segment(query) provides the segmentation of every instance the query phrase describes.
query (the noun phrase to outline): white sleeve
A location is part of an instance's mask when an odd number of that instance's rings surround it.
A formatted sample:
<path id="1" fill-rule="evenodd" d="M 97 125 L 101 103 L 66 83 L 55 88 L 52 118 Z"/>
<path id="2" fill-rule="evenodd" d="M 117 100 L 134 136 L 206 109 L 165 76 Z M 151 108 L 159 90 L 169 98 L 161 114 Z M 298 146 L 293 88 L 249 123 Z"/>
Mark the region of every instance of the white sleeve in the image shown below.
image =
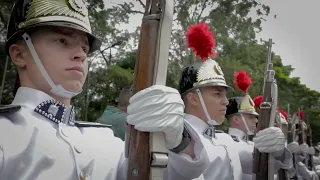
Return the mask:
<path id="1" fill-rule="evenodd" d="M 302 162 L 298 162 L 296 165 L 296 169 L 299 176 L 303 177 L 304 179 L 308 179 L 307 180 L 312 178 L 312 172 L 308 170 L 308 169 Z"/>
<path id="2" fill-rule="evenodd" d="M 194 179 L 200 177 L 206 168 L 209 162 L 208 159 L 209 159 L 205 150 L 201 142 L 196 140 L 195 145 L 195 155 L 196 155 L 195 159 L 190 159 L 192 158 L 188 155 L 182 153 L 178 154 L 169 151 L 169 155 L 168 158 L 169 160 L 167 168 L 164 169 L 164 180 L 176 180 L 180 179 L 189 180 Z M 123 156 L 120 160 L 118 165 L 117 176 L 117 180 L 126 180 L 127 178 L 128 164 L 128 159 Z"/>
<path id="3" fill-rule="evenodd" d="M 277 160 L 276 158 L 275 163 L 275 168 L 276 170 L 283 169 L 289 170 L 289 169 L 293 167 L 293 156 L 291 152 L 290 153 L 289 149 L 285 148 L 284 151 L 284 156 L 285 156 L 283 161 Z"/>
<path id="4" fill-rule="evenodd" d="M 168 166 L 165 171 L 165 180 L 176 180 L 180 179 L 189 180 L 194 179 L 200 177 L 205 170 L 209 163 L 207 154 L 203 147 L 199 149 L 199 153 L 197 154 L 195 159 L 190 159 L 192 158 L 188 155 L 184 154 L 176 154 L 172 152 L 169 152 L 169 162 Z"/>
<path id="5" fill-rule="evenodd" d="M 129 159 L 125 158 L 124 153 L 119 161 L 117 173 L 117 180 L 126 180 L 127 178 L 128 164 L 128 160 Z"/>
<path id="6" fill-rule="evenodd" d="M 192 130 L 189 130 L 190 134 L 195 142 L 194 147 L 195 158 L 193 160 L 190 156 L 183 153 L 177 154 L 170 151 L 169 154 L 169 161 L 168 166 L 165 171 L 165 180 L 176 180 L 180 179 L 189 180 L 201 177 L 201 176 L 206 169 L 209 163 L 209 160 L 207 152 L 204 147 L 200 139 L 196 133 Z"/>

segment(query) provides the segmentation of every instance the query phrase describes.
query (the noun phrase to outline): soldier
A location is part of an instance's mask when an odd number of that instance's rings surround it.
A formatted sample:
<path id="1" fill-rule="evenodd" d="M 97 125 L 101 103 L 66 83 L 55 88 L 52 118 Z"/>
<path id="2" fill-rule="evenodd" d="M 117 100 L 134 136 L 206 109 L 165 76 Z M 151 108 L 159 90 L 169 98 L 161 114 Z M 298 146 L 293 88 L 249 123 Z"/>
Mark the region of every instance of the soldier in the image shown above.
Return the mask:
<path id="1" fill-rule="evenodd" d="M 227 92 L 234 89 L 227 85 L 222 70 L 216 61 L 208 58 L 209 56 L 214 54 L 213 50 L 215 42 L 212 32 L 209 31 L 209 27 L 204 23 L 200 23 L 189 27 L 189 32 L 186 34 L 188 39 L 188 45 L 204 62 L 195 63 L 185 68 L 182 73 L 179 85 L 181 95 L 185 103 L 186 108 L 185 123 L 190 131 L 197 133 L 204 146 L 210 162 L 203 174 L 203 179 L 210 180 L 227 180 L 231 179 L 242 180 L 242 172 L 249 174 L 252 173 L 252 153 L 248 156 L 239 156 L 239 146 L 229 135 L 221 131 L 216 131 L 216 126 L 223 123 L 227 109 L 228 101 L 226 97 Z M 257 133 L 257 140 L 261 142 L 256 146 L 261 152 L 278 152 L 282 153 L 284 151 L 285 141 L 284 135 L 279 128 L 268 128 Z M 267 135 L 270 138 L 260 138 Z"/>
<path id="2" fill-rule="evenodd" d="M 13 8 L 8 27 L 6 50 L 18 70 L 21 86 L 18 90 L 11 106 L 1 107 L 0 126 L 0 180 L 40 180 L 59 179 L 63 180 L 78 179 L 86 179 L 97 180 L 108 179 L 126 180 L 128 161 L 124 157 L 124 142 L 114 137 L 112 131 L 104 125 L 95 123 L 89 124 L 76 122 L 74 118 L 74 107 L 70 105 L 71 99 L 81 92 L 88 71 L 87 58 L 88 54 L 100 48 L 101 43 L 91 32 L 87 9 L 82 0 L 18 0 Z M 167 169 L 170 170 L 165 179 L 179 179 L 183 177 L 190 179 L 200 176 L 207 164 L 207 158 L 202 143 L 193 134 L 190 141 L 190 135 L 183 136 L 184 124 L 183 116 L 184 104 L 177 90 L 164 86 L 156 85 L 136 93 L 129 101 L 127 122 L 135 126 L 136 130 L 151 132 L 163 132 L 165 136 L 166 148 L 173 150 L 169 152 L 169 163 Z M 161 111 L 164 107 L 168 107 L 165 114 L 155 113 Z M 188 151 L 182 151 L 187 147 Z M 190 169 L 194 170 L 190 174 Z M 187 168 L 181 169 L 182 166 Z"/>
<path id="3" fill-rule="evenodd" d="M 229 99 L 229 103 L 227 106 L 226 117 L 229 123 L 228 133 L 237 144 L 238 144 L 240 152 L 239 151 L 240 157 L 244 161 L 241 161 L 243 167 L 251 163 L 245 161 L 247 156 L 247 161 L 251 160 L 250 158 L 254 150 L 254 144 L 251 140 L 253 136 L 256 129 L 256 125 L 258 122 L 258 117 L 259 115 L 256 111 L 255 107 L 259 109 L 261 102 L 258 102 L 259 95 L 253 101 L 248 93 L 251 83 L 251 79 L 244 70 L 239 72 L 235 73 L 235 77 L 234 82 L 237 88 L 246 94 L 243 96 L 233 97 Z M 292 166 L 292 157 L 289 151 L 287 151 L 286 159 L 285 161 L 287 165 L 281 165 L 281 168 L 288 169 Z M 241 180 L 252 180 L 252 172 L 244 172 Z M 278 164 L 282 164 L 279 161 Z"/>
<path id="4" fill-rule="evenodd" d="M 308 180 L 314 179 L 318 180 L 319 178 L 314 170 L 309 170 L 305 163 L 303 162 L 308 162 L 308 160 L 309 154 L 313 155 L 314 153 L 314 149 L 313 147 L 309 147 L 306 143 L 303 143 L 299 145 L 301 151 L 297 152 L 297 156 L 296 162 L 297 160 L 296 166 L 296 170 L 298 179 L 301 180 L 305 179 Z M 304 119 L 304 113 L 301 111 L 296 112 L 296 114 L 299 118 L 301 120 L 299 120 L 302 125 L 303 137 L 303 141 L 301 142 L 306 142 L 308 129 L 307 126 L 307 124 L 303 121 Z M 299 141 L 299 139 L 296 139 L 296 141 Z"/>
<path id="5" fill-rule="evenodd" d="M 129 100 L 132 95 L 132 88 L 133 87 L 129 86 L 121 89 L 119 96 L 118 103 L 117 107 L 112 106 L 108 105 L 103 114 L 98 118 L 96 122 L 104 124 L 111 125 L 115 137 L 119 137 L 120 139 L 124 141 L 125 139 L 126 128 L 125 124 L 127 115 L 127 108 L 129 105 Z"/>
<path id="6" fill-rule="evenodd" d="M 319 154 L 320 150 L 320 143 L 317 143 L 317 146 L 314 147 L 315 151 L 315 155 L 313 157 L 313 163 L 316 165 L 314 166 L 320 165 L 320 158 Z"/>

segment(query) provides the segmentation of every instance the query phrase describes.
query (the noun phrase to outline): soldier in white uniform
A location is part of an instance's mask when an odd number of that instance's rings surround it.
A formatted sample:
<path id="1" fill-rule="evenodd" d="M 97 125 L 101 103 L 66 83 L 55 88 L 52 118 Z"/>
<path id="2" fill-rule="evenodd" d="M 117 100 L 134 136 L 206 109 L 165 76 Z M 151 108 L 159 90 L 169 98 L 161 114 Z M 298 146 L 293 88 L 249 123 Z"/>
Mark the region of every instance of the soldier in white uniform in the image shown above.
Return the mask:
<path id="1" fill-rule="evenodd" d="M 226 83 L 222 70 L 216 61 L 211 59 L 205 59 L 204 54 L 201 58 L 206 61 L 193 64 L 185 68 L 182 73 L 179 85 L 181 94 L 186 106 L 186 113 L 185 118 L 187 127 L 193 132 L 197 133 L 203 143 L 210 162 L 207 168 L 203 174 L 202 179 L 209 180 L 230 180 L 234 179 L 238 180 L 242 180 L 242 172 L 247 173 L 252 172 L 252 154 L 244 159 L 240 159 L 238 145 L 229 135 L 221 131 L 216 131 L 216 126 L 223 123 L 227 109 L 228 101 L 226 97 L 227 91 L 232 90 Z M 283 152 L 285 145 L 285 139 L 283 134 L 279 128 L 268 128 L 257 133 L 257 140 L 261 142 L 256 147 L 262 152 Z M 206 48 L 204 40 L 205 36 L 209 36 L 213 33 L 207 32 L 208 27 L 204 23 L 200 23 L 198 27 L 190 27 L 187 36 L 190 38 L 198 37 L 202 45 L 197 48 L 196 45 L 191 47 L 197 55 Z M 193 43 L 188 40 L 189 45 L 197 43 L 197 39 L 195 38 Z M 190 35 L 192 29 L 196 29 L 194 34 Z M 271 137 L 266 139 L 262 137 L 267 135 Z M 214 42 L 213 39 L 208 42 Z M 202 32 L 204 35 L 200 36 Z M 241 163 L 242 161 L 247 163 Z"/>
<path id="2" fill-rule="evenodd" d="M 256 111 L 255 107 L 260 107 L 260 104 L 256 104 L 251 98 L 248 92 L 251 83 L 251 79 L 247 73 L 242 70 L 234 75 L 236 75 L 234 80 L 236 87 L 246 94 L 243 96 L 233 97 L 229 99 L 229 103 L 227 106 L 226 117 L 229 123 L 228 133 L 232 138 L 239 146 L 239 153 L 242 165 L 243 166 L 250 164 L 251 159 L 250 157 L 254 151 L 254 144 L 252 141 L 258 120 L 259 115 Z M 280 161 L 276 161 L 278 167 L 285 169 L 292 167 L 292 154 L 288 151 L 286 151 L 285 159 L 282 164 Z M 243 180 L 252 180 L 253 175 L 251 170 L 250 172 L 243 172 Z M 243 85 L 240 87 L 237 85 L 239 84 Z"/>
<path id="3" fill-rule="evenodd" d="M 88 54 L 100 48 L 101 42 L 92 35 L 88 17 L 88 12 L 82 0 L 18 0 L 14 6 L 9 22 L 6 46 L 6 50 L 13 62 L 17 67 L 21 84 L 11 105 L 0 108 L 0 180 L 77 180 L 126 180 L 128 162 L 124 155 L 124 143 L 119 139 L 115 137 L 109 127 L 101 124 L 89 124 L 76 122 L 74 118 L 74 107 L 70 105 L 71 98 L 80 93 L 86 78 L 88 67 L 86 58 Z M 137 93 L 130 100 L 130 104 L 128 108 L 128 123 L 134 125 L 137 130 L 151 132 L 164 132 L 167 149 L 171 149 L 169 155 L 168 172 L 163 179 L 190 179 L 199 177 L 204 170 L 208 162 L 208 158 L 203 151 L 203 146 L 196 134 L 183 137 L 190 139 L 185 142 L 182 136 L 184 129 L 184 104 L 178 91 L 169 87 L 155 85 Z M 181 170 L 180 166 L 186 167 Z M 185 149 L 189 151 L 181 151 Z"/>
<path id="4" fill-rule="evenodd" d="M 296 151 L 296 173 L 299 180 L 318 180 L 319 178 L 314 170 L 309 170 L 307 166 L 306 166 L 304 162 L 307 162 L 307 156 L 310 154 L 314 154 L 314 150 L 313 147 L 310 147 L 305 143 L 299 145 L 299 149 L 300 150 Z M 295 114 L 300 116 L 300 120 L 302 124 L 302 128 L 304 132 L 304 143 L 306 140 L 307 126 L 305 122 L 303 122 L 304 118 L 303 114 L 300 110 L 300 115 L 299 112 L 299 111 Z M 298 140 L 299 139 L 296 139 L 296 143 Z M 297 136 L 296 136 L 297 138 L 299 137 Z"/>
<path id="5" fill-rule="evenodd" d="M 320 158 L 319 154 L 320 150 L 320 143 L 317 143 L 317 146 L 314 146 L 315 152 L 314 156 L 313 157 L 313 162 L 315 166 L 316 166 L 320 165 Z"/>

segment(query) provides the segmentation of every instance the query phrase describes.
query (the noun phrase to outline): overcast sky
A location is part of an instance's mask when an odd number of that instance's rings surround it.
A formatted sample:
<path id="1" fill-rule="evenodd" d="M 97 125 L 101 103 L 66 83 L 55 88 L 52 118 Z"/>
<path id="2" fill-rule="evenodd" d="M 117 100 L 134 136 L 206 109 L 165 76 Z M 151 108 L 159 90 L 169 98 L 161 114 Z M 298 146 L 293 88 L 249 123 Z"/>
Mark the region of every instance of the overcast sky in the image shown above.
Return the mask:
<path id="1" fill-rule="evenodd" d="M 320 78 L 320 74 L 317 74 L 318 70 L 320 67 L 320 60 L 317 59 L 320 50 L 318 49 L 320 41 L 320 20 L 319 22 L 320 13 L 319 9 L 320 5 L 320 0 L 309 0 L 305 1 L 301 0 L 262 0 L 263 3 L 270 6 L 272 15 L 268 17 L 267 22 L 263 23 L 263 28 L 262 32 L 258 34 L 258 38 L 262 37 L 264 39 L 272 38 L 274 43 L 272 50 L 282 57 L 282 61 L 284 65 L 292 65 L 295 69 L 291 76 L 300 77 L 302 82 L 312 89 L 320 92 L 320 83 L 318 83 L 317 78 Z M 121 25 L 121 28 L 131 29 L 141 24 L 141 15 L 131 17 L 129 24 Z M 127 1 L 125 0 L 104 0 L 108 6 Z M 277 15 L 276 20 L 273 15 L 273 14 Z"/>
<path id="2" fill-rule="evenodd" d="M 312 89 L 320 92 L 320 84 L 317 80 L 319 73 L 320 63 L 318 58 L 320 38 L 320 20 L 319 22 L 320 13 L 319 9 L 320 5 L 320 0 L 309 0 L 305 1 L 299 0 L 263 0 L 263 2 L 271 7 L 271 12 L 277 14 L 276 20 L 270 16 L 267 22 L 263 24 L 263 31 L 258 36 L 265 39 L 272 38 L 275 43 L 273 46 L 273 51 L 281 56 L 284 65 L 291 64 L 295 69 L 291 76 L 300 77 L 302 82 Z"/>

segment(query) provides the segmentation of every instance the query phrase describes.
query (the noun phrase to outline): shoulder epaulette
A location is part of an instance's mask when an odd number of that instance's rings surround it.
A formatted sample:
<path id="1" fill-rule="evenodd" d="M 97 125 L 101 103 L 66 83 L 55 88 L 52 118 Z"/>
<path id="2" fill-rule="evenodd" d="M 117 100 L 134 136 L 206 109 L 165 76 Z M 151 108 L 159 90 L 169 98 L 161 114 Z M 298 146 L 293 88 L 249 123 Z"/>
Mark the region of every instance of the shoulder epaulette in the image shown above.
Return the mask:
<path id="1" fill-rule="evenodd" d="M 21 106 L 19 105 L 0 105 L 0 114 L 9 113 L 13 113 L 18 111 L 19 109 L 20 111 Z"/>
<path id="2" fill-rule="evenodd" d="M 75 126 L 80 127 L 97 127 L 110 128 L 113 126 L 111 125 L 103 124 L 94 122 L 78 121 L 76 121 L 75 124 Z"/>
<path id="3" fill-rule="evenodd" d="M 215 130 L 216 133 L 224 133 L 224 131 L 220 130 Z"/>
<path id="4" fill-rule="evenodd" d="M 235 135 L 230 135 L 235 142 L 240 142 L 238 138 L 239 137 L 233 136 Z"/>

